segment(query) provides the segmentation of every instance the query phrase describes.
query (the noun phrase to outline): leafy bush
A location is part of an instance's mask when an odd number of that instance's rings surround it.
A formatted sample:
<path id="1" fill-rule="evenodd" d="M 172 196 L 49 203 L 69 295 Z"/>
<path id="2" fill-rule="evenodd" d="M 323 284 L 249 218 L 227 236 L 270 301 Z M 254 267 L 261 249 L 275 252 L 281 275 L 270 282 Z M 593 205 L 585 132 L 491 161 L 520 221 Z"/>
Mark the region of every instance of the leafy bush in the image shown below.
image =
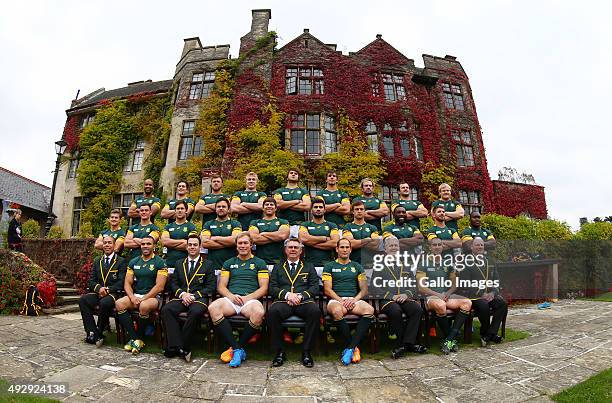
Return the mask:
<path id="1" fill-rule="evenodd" d="M 77 236 L 77 238 L 83 239 L 84 238 L 92 238 L 93 236 L 93 230 L 92 226 L 90 222 L 83 222 L 80 227 Z"/>
<path id="2" fill-rule="evenodd" d="M 47 235 L 48 240 L 49 239 L 60 239 L 64 238 L 64 234 L 62 229 L 60 226 L 54 225 L 52 225 Z"/>
<path id="3" fill-rule="evenodd" d="M 23 225 L 22 223 L 22 237 L 26 239 L 30 239 L 39 238 L 40 236 L 40 232 L 41 228 L 40 224 L 36 221 L 32 219 L 27 220 Z"/>
<path id="4" fill-rule="evenodd" d="M 612 240 L 612 223 L 608 222 L 595 222 L 591 223 L 586 223 L 582 225 L 579 231 L 575 235 L 576 239 L 587 240 Z"/>
<path id="5" fill-rule="evenodd" d="M 79 294 L 83 294 L 87 292 L 87 288 L 89 279 L 91 274 L 93 263 L 92 259 L 91 259 L 81 267 L 76 273 L 75 277 L 74 286 L 78 291 Z"/>

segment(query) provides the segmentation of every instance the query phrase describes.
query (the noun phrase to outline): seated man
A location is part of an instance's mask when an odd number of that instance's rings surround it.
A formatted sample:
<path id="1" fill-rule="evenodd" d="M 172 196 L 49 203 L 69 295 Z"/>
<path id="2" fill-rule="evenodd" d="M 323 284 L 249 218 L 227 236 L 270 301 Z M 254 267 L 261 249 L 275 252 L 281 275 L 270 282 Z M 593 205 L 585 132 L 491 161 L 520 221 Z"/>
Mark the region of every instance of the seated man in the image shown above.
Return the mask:
<path id="1" fill-rule="evenodd" d="M 463 287 L 462 294 L 468 296 L 472 301 L 472 307 L 478 317 L 481 324 L 480 331 L 481 344 L 484 348 L 491 342 L 499 343 L 504 339 L 497 334 L 502 321 L 508 310 L 507 304 L 501 295 L 498 286 L 480 288 L 473 286 L 468 287 Z M 471 252 L 476 258 L 473 265 L 466 263 L 466 267 L 460 274 L 461 281 L 491 281 L 499 283 L 499 276 L 495 267 L 484 254 L 485 246 L 485 241 L 479 237 L 475 237 L 471 243 Z"/>
<path id="2" fill-rule="evenodd" d="M 442 253 L 443 249 L 442 240 L 433 236 L 429 241 L 430 254 L 425 254 L 419 263 L 416 274 L 417 284 L 420 293 L 426 296 L 426 308 L 437 313 L 437 322 L 445 337 L 441 343 L 441 349 L 444 354 L 458 351 L 458 345 L 455 339 L 458 335 L 462 326 L 469 315 L 472 305 L 470 300 L 462 296 L 454 294 L 457 288 L 457 277 L 455 269 L 450 265 L 445 264 Z M 458 311 L 451 329 L 447 315 L 447 309 Z M 452 285 L 448 287 L 442 284 L 448 280 Z"/>
<path id="3" fill-rule="evenodd" d="M 351 243 L 347 238 L 342 238 L 337 241 L 336 251 L 338 258 L 326 264 L 323 271 L 322 277 L 325 295 L 330 298 L 327 310 L 334 320 L 334 325 L 345 339 L 346 343 L 341 358 L 343 364 L 348 365 L 352 362 L 357 363 L 361 360 L 360 351 L 358 346 L 361 341 L 368 333 L 369 327 L 374 318 L 374 308 L 362 299 L 368 295 L 367 279 L 363 267 L 358 263 L 350 261 Z M 348 313 L 361 316 L 354 335 L 352 337 L 349 326 L 344 317 Z"/>
<path id="4" fill-rule="evenodd" d="M 314 363 L 310 351 L 319 323 L 321 312 L 314 299 L 319 290 L 319 278 L 313 265 L 305 262 L 300 258 L 303 247 L 297 238 L 290 238 L 285 243 L 285 250 L 286 260 L 275 265 L 270 276 L 269 293 L 275 300 L 268 310 L 268 326 L 270 334 L 272 350 L 277 353 L 271 365 L 277 367 L 281 366 L 287 358 L 283 350 L 281 323 L 292 315 L 300 316 L 306 323 L 305 333 L 303 343 L 302 364 L 307 367 L 312 367 Z"/>
<path id="5" fill-rule="evenodd" d="M 79 300 L 79 305 L 85 331 L 87 335 L 85 341 L 90 344 L 94 344 L 98 347 L 102 346 L 104 339 L 103 331 L 109 326 L 109 318 L 115 306 L 115 302 L 119 295 L 123 290 L 124 282 L 126 271 L 126 260 L 115 253 L 115 238 L 111 235 L 105 235 L 102 242 L 103 255 L 98 257 L 94 258 L 90 278 L 88 284 L 89 293 L 82 295 Z M 93 309 L 99 305 L 98 316 L 98 325 L 94 322 Z"/>
<path id="6" fill-rule="evenodd" d="M 178 260 L 174 271 L 170 276 L 170 293 L 174 298 L 161 309 L 161 317 L 167 334 L 167 348 L 164 352 L 165 356 L 169 358 L 180 356 L 188 362 L 191 362 L 191 342 L 194 332 L 199 329 L 202 318 L 207 310 L 207 298 L 214 295 L 216 287 L 216 277 L 210 265 L 204 265 L 200 255 L 200 237 L 196 234 L 191 234 L 186 240 L 188 257 Z M 181 312 L 187 312 L 187 318 L 182 329 L 179 324 L 178 317 Z"/>
<path id="7" fill-rule="evenodd" d="M 385 287 L 383 298 L 380 302 L 381 312 L 387 315 L 389 319 L 389 329 L 397 336 L 394 348 L 391 353 L 391 357 L 395 359 L 399 358 L 407 352 L 425 353 L 427 348 L 416 343 L 420 320 L 423 313 L 421 306 L 418 300 L 416 287 L 400 286 L 398 280 L 405 281 L 409 278 L 415 280 L 410 267 L 394 264 L 385 264 L 381 271 L 374 272 L 372 286 L 377 284 L 374 276 L 378 276 L 382 279 L 389 281 L 394 281 L 395 287 Z M 396 255 L 400 250 L 400 240 L 391 234 L 383 240 L 385 255 L 390 256 Z M 403 313 L 407 317 L 404 325 Z M 399 205 L 396 209 L 403 208 Z"/>
<path id="8" fill-rule="evenodd" d="M 147 326 L 150 313 L 158 311 L 161 301 L 160 293 L 164 290 L 168 274 L 165 261 L 161 257 L 154 255 L 155 239 L 151 236 L 144 236 L 141 240 L 141 255 L 131 260 L 128 265 L 124 287 L 127 296 L 118 299 L 115 304 L 120 324 L 126 329 L 130 338 L 124 349 L 137 355 L 145 345 L 143 341 L 144 335 L 144 330 Z M 134 324 L 128 311 L 136 309 L 139 311 L 138 332 L 134 329 Z"/>
<path id="9" fill-rule="evenodd" d="M 238 256 L 228 259 L 223 265 L 217 291 L 223 298 L 216 299 L 209 307 L 209 313 L 217 333 L 225 339 L 230 346 L 221 356 L 222 362 L 229 362 L 229 367 L 238 367 L 246 358 L 244 347 L 249 339 L 259 331 L 265 314 L 264 308 L 259 299 L 265 296 L 268 290 L 269 274 L 265 261 L 252 255 L 251 250 L 253 244 L 250 234 L 242 231 L 236 238 Z M 238 342 L 233 337 L 231 324 L 224 318 L 240 314 L 250 321 L 244 330 Z"/>

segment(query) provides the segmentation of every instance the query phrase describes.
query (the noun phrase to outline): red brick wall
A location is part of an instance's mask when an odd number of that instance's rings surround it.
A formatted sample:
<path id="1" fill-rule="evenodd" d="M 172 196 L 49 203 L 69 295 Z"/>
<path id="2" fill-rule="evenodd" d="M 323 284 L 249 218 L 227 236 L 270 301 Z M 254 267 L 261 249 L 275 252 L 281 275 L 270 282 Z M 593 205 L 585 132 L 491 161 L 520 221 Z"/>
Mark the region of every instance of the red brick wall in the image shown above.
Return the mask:
<path id="1" fill-rule="evenodd" d="M 30 239 L 24 240 L 24 252 L 35 262 L 54 275 L 57 279 L 69 281 L 74 281 L 76 272 L 88 261 L 94 248 L 95 239 Z"/>

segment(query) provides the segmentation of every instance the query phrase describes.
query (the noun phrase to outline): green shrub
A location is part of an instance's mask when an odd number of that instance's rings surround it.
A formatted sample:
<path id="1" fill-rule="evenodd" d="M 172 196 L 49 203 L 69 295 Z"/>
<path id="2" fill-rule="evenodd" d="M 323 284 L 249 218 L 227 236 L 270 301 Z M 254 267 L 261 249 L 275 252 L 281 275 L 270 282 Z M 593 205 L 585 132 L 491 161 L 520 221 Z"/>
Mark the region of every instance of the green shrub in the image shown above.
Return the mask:
<path id="1" fill-rule="evenodd" d="M 90 222 L 83 222 L 80 227 L 77 236 L 77 238 L 83 239 L 84 238 L 92 238 L 93 236 L 93 231 L 92 226 Z"/>
<path id="2" fill-rule="evenodd" d="M 60 226 L 54 225 L 52 225 L 47 235 L 48 240 L 49 239 L 59 239 L 64 238 L 64 234 L 62 229 Z"/>
<path id="3" fill-rule="evenodd" d="M 591 223 L 586 223 L 582 225 L 580 229 L 575 235 L 575 239 L 586 240 L 612 240 L 612 223 L 608 222 L 595 222 Z"/>
<path id="4" fill-rule="evenodd" d="M 537 220 L 536 223 L 536 239 L 541 240 L 568 240 L 572 239 L 573 235 L 572 231 L 567 223 L 554 220 Z"/>
<path id="5" fill-rule="evenodd" d="M 41 227 L 39 223 L 33 219 L 29 219 L 29 220 L 22 224 L 22 237 L 28 239 L 40 238 L 40 233 Z"/>

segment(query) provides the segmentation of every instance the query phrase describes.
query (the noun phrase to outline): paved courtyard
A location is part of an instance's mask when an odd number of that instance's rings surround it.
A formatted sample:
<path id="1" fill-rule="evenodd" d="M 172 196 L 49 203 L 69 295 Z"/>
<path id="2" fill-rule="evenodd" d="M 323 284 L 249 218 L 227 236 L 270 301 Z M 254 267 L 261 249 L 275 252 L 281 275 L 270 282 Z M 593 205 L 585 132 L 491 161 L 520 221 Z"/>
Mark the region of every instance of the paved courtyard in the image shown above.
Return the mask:
<path id="1" fill-rule="evenodd" d="M 176 402 L 203 399 L 225 402 L 309 402 L 442 401 L 446 402 L 503 401 L 549 401 L 548 396 L 582 381 L 596 373 L 612 366 L 612 303 L 580 301 L 561 301 L 548 310 L 539 311 L 533 305 L 510 309 L 508 324 L 512 329 L 529 331 L 532 337 L 484 349 L 476 348 L 445 356 L 432 355 L 412 356 L 398 360 L 364 360 L 361 364 L 344 367 L 335 362 L 317 361 L 314 369 L 309 370 L 296 363 L 286 363 L 282 368 L 269 368 L 269 362 L 246 361 L 241 368 L 231 369 L 216 360 L 195 359 L 189 364 L 177 359 L 168 360 L 159 354 L 130 355 L 111 347 L 96 348 L 82 343 L 83 333 L 79 313 L 35 318 L 7 316 L 0 316 L 0 377 L 9 380 L 28 380 L 69 383 L 70 395 L 57 397 L 66 401 L 119 401 L 123 402 L 166 401 Z"/>

